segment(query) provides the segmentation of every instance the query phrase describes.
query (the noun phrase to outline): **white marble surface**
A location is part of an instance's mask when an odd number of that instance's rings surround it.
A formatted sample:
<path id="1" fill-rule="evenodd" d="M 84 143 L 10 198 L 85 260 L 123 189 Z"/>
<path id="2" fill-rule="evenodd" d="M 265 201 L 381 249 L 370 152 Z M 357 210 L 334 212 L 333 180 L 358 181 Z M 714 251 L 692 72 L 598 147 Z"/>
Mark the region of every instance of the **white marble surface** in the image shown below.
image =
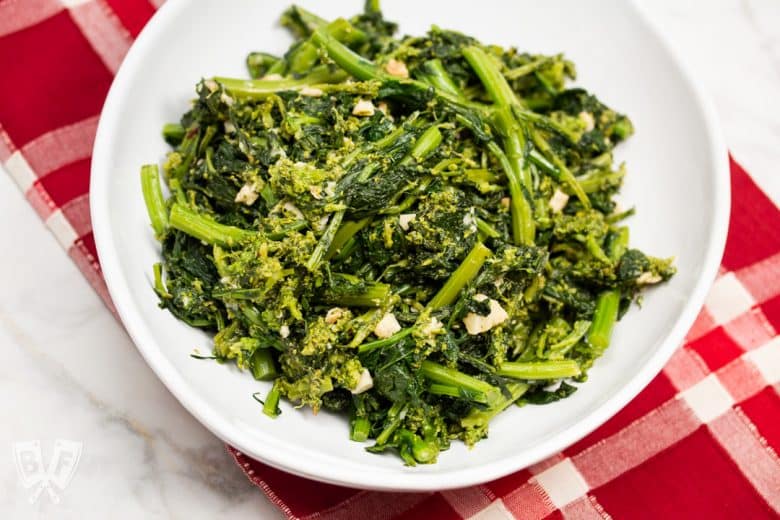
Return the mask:
<path id="1" fill-rule="evenodd" d="M 0 445 L 0 518 L 208 518 L 223 514 L 234 520 L 245 518 L 276 518 L 282 516 L 246 480 L 225 452 L 221 442 L 199 425 L 170 395 L 139 356 L 124 331 L 105 308 L 5 174 L 0 176 L 0 234 L 5 242 L 0 260 L 0 343 L 3 353 L 0 365 Z M 777 0 L 641 0 L 644 9 L 654 19 L 712 95 L 731 151 L 775 201 L 780 201 L 780 4 Z M 83 452 L 75 475 L 57 505 L 43 496 L 34 506 L 27 503 L 29 492 L 21 486 L 11 455 L 14 442 L 40 438 L 45 461 L 50 456 L 55 438 L 83 441 Z"/>

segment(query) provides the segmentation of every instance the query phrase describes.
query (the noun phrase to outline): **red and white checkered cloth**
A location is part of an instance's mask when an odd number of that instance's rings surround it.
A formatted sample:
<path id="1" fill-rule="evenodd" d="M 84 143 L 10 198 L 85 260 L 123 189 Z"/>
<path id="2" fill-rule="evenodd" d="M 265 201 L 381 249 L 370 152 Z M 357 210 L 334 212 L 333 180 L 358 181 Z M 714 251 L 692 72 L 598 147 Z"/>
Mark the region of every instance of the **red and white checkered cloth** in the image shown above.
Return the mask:
<path id="1" fill-rule="evenodd" d="M 437 518 L 645 518 L 776 518 L 780 513 L 780 323 L 780 212 L 735 162 L 731 164 L 733 201 L 730 229 L 721 272 L 692 331 L 666 367 L 636 399 L 598 430 L 550 459 L 505 478 L 467 489 L 421 494 L 361 491 L 312 482 L 270 468 L 231 449 L 232 454 L 250 479 L 290 518 L 344 519 Z M 97 258 L 88 211 L 88 187 L 90 156 L 99 113 L 113 76 L 132 41 L 162 0 L 0 0 L 0 161 L 93 286 L 111 307 Z"/>

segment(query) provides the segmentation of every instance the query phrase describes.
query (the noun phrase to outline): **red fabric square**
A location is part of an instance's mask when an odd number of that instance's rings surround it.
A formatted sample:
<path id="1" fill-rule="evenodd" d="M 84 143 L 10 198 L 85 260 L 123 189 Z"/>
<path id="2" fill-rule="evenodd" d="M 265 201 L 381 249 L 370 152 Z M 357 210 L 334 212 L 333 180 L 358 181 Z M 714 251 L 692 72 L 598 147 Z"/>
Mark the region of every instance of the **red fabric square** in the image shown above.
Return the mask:
<path id="1" fill-rule="evenodd" d="M 432 519 L 451 520 L 460 520 L 461 516 L 453 509 L 440 493 L 435 493 L 414 506 L 409 510 L 402 514 L 403 520 L 428 520 Z"/>
<path id="2" fill-rule="evenodd" d="M 700 518 L 715 519 L 738 518 L 764 518 L 772 512 L 762 498 L 755 492 L 728 455 L 710 434 L 706 427 L 702 427 L 678 443 L 642 464 L 592 492 L 607 512 L 615 518 L 648 519 L 667 518 Z"/>
<path id="3" fill-rule="evenodd" d="M 675 396 L 677 391 L 662 371 L 651 382 L 647 387 L 624 408 L 608 421 L 586 437 L 564 450 L 565 455 L 573 456 L 599 441 L 618 432 L 633 422 Z"/>
<path id="4" fill-rule="evenodd" d="M 52 172 L 41 179 L 37 181 L 47 192 L 52 200 L 60 207 L 75 198 L 89 192 L 90 158 L 70 164 Z"/>
<path id="5" fill-rule="evenodd" d="M 727 242 L 722 264 L 729 270 L 733 271 L 747 266 L 777 253 L 780 249 L 780 226 L 776 223 L 780 222 L 780 212 L 739 165 L 730 157 L 732 200 L 731 215 Z"/>
<path id="6" fill-rule="evenodd" d="M 3 127 L 15 145 L 19 148 L 33 139 L 49 131 L 84 119 L 99 113 L 111 82 L 112 76 L 71 18 L 66 10 L 32 27 L 0 38 L 0 69 L 3 79 L 0 83 L 0 117 Z"/>
<path id="7" fill-rule="evenodd" d="M 771 387 L 767 387 L 759 393 L 741 403 L 740 407 L 757 428 L 760 435 L 765 438 L 768 444 L 774 449 L 776 453 L 780 453 L 780 421 L 778 417 L 778 410 L 780 410 L 780 397 L 775 389 Z"/>
<path id="8" fill-rule="evenodd" d="M 257 474 L 273 491 L 277 497 L 290 506 L 294 508 L 292 512 L 297 516 L 305 516 L 335 506 L 359 493 L 359 490 L 326 484 L 303 478 L 263 465 L 253 460 L 250 464 Z"/>
<path id="9" fill-rule="evenodd" d="M 492 492 L 496 497 L 503 497 L 515 490 L 526 482 L 533 475 L 526 469 L 520 471 L 487 483 L 483 485 Z"/>
<path id="10" fill-rule="evenodd" d="M 95 259 L 99 261 L 97 253 L 96 246 L 93 233 L 90 230 L 90 232 L 79 238 L 77 242 L 81 242 L 84 246 L 88 253 L 92 255 Z"/>
<path id="11" fill-rule="evenodd" d="M 780 295 L 761 304 L 760 307 L 764 315 L 772 325 L 775 330 L 780 330 Z"/>
<path id="12" fill-rule="evenodd" d="M 698 353 L 701 358 L 707 365 L 711 371 L 715 371 L 724 366 L 741 355 L 743 351 L 723 329 L 719 327 L 690 343 L 686 346 Z"/>
<path id="13" fill-rule="evenodd" d="M 154 7 L 145 0 L 140 0 L 132 2 L 125 0 L 106 0 L 108 4 L 134 39 L 155 12 Z"/>

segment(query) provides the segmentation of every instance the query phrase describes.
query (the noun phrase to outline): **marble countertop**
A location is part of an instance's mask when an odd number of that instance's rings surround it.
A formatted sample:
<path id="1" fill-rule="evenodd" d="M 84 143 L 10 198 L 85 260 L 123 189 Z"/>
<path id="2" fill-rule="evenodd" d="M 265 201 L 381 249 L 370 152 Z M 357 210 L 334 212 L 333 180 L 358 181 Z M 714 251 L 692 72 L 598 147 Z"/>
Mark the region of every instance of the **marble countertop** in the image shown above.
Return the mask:
<path id="1" fill-rule="evenodd" d="M 245 479 L 220 442 L 184 410 L 148 368 L 117 321 L 110 314 L 8 177 L 0 172 L 0 233 L 5 242 L 0 260 L 0 340 L 3 356 L 0 366 L 0 419 L 0 518 L 209 518 L 222 514 L 236 520 L 247 518 L 278 518 L 282 515 Z M 780 202 L 780 22 L 780 3 L 774 0 L 640 0 L 646 10 L 677 49 L 714 100 L 730 150 L 776 202 Z M 79 465 L 59 504 L 44 499 L 31 506 L 15 469 L 12 454 L 15 443 L 39 438 L 45 461 L 50 457 L 55 439 L 72 439 L 84 443 Z"/>

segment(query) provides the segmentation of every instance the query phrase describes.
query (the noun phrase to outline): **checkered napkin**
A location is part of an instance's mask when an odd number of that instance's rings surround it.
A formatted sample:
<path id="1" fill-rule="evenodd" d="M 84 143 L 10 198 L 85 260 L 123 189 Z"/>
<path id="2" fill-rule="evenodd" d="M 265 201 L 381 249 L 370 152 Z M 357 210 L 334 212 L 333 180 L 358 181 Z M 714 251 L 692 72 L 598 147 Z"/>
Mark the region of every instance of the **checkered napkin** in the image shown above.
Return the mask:
<path id="1" fill-rule="evenodd" d="M 612 419 L 583 440 L 535 466 L 484 485 L 458 490 L 420 494 L 361 491 L 313 482 L 274 470 L 232 449 L 231 453 L 250 479 L 290 518 L 344 519 L 437 518 L 632 518 L 776 518 L 780 507 L 780 336 L 780 213 L 737 164 L 731 163 L 733 202 L 728 241 L 719 276 L 684 345 L 644 391 Z M 100 295 L 110 304 L 97 257 L 88 212 L 88 188 L 90 155 L 100 109 L 112 79 L 127 49 L 161 0 L 0 0 L 0 161 L 38 213 Z"/>

